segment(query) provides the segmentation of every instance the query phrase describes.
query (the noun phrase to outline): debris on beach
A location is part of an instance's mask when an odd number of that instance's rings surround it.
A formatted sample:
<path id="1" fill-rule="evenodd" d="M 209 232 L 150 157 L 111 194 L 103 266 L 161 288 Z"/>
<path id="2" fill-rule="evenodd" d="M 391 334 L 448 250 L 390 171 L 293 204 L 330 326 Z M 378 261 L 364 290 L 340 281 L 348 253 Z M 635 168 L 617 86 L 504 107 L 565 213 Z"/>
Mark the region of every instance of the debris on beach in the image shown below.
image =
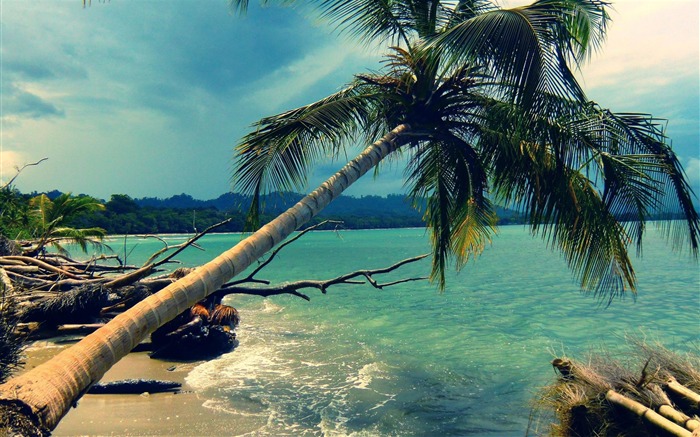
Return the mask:
<path id="1" fill-rule="evenodd" d="M 552 424 L 549 435 L 565 437 L 582 436 L 671 436 L 700 437 L 700 356 L 692 354 L 682 355 L 671 351 L 659 345 L 648 345 L 641 341 L 632 339 L 632 352 L 623 363 L 604 354 L 593 356 L 586 362 L 576 361 L 567 357 L 556 358 L 551 362 L 559 375 L 556 382 L 543 389 L 537 402 L 537 406 L 553 413 L 558 423 Z"/>
<path id="2" fill-rule="evenodd" d="M 136 394 L 149 393 L 178 392 L 182 385 L 180 382 L 160 380 L 148 379 L 126 379 L 102 383 L 97 383 L 91 386 L 87 393 L 90 394 Z"/>

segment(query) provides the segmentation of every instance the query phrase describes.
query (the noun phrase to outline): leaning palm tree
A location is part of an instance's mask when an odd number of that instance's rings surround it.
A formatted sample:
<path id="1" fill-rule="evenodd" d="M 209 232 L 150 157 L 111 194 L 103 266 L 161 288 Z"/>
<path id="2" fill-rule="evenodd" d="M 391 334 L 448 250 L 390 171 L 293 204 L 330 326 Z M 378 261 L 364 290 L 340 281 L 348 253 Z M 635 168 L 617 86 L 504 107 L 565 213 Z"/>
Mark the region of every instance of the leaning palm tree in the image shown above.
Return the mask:
<path id="1" fill-rule="evenodd" d="M 425 218 L 434 242 L 433 278 L 443 286 L 445 268 L 453 258 L 459 266 L 480 251 L 494 231 L 495 217 L 490 198 L 503 200 L 528 212 L 533 232 L 539 232 L 564 253 L 583 287 L 611 297 L 636 284 L 627 252 L 631 240 L 640 246 L 645 224 L 654 211 L 665 209 L 678 211 L 683 221 L 669 228 L 675 238 L 697 251 L 700 225 L 683 172 L 653 118 L 630 115 L 616 115 L 587 102 L 571 71 L 602 39 L 607 19 L 605 4 L 596 0 L 541 0 L 528 7 L 502 10 L 485 1 L 444 2 L 371 0 L 316 1 L 325 16 L 366 41 L 379 39 L 393 44 L 382 72 L 358 75 L 346 89 L 315 103 L 265 119 L 238 145 L 239 158 L 234 185 L 255 195 L 249 217 L 255 227 L 264 192 L 303 185 L 309 166 L 329 154 L 340 154 L 349 143 L 380 138 L 296 205 L 200 269 L 145 300 L 49 362 L 0 386 L 0 405 L 12 405 L 51 430 L 82 393 L 149 333 L 214 291 L 319 212 L 350 185 L 388 156 L 407 160 L 408 195 L 415 200 L 427 199 Z M 237 10 L 245 10 L 247 1 L 233 1 Z"/>

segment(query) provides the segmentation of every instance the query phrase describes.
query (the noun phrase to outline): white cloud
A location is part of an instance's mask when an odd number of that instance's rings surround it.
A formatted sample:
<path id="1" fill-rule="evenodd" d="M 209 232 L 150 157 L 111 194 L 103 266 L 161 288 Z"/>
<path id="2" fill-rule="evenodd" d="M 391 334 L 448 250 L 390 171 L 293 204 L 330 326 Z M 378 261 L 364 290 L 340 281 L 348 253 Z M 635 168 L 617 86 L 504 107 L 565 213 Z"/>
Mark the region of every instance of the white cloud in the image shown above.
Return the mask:
<path id="1" fill-rule="evenodd" d="M 690 185 L 696 189 L 700 186 L 700 159 L 694 157 L 687 159 L 687 160 L 684 166 Z"/>
<path id="2" fill-rule="evenodd" d="M 309 92 L 312 87 L 322 80 L 341 68 L 346 69 L 347 61 L 353 54 L 351 50 L 343 49 L 336 44 L 327 44 L 303 57 L 281 67 L 255 82 L 251 86 L 252 92 L 245 98 L 246 102 L 257 107 L 261 111 L 268 114 L 278 111 L 292 100 Z M 347 81 L 352 78 L 348 75 Z"/>
<path id="3" fill-rule="evenodd" d="M 629 1 L 617 0 L 611 14 L 612 22 L 608 30 L 608 37 L 602 48 L 601 53 L 593 56 L 591 62 L 583 68 L 584 81 L 587 87 L 593 88 L 610 85 L 619 84 L 625 88 L 648 87 L 668 84 L 676 78 L 692 74 L 697 76 L 699 51 L 698 32 L 698 2 L 694 0 L 650 1 Z"/>

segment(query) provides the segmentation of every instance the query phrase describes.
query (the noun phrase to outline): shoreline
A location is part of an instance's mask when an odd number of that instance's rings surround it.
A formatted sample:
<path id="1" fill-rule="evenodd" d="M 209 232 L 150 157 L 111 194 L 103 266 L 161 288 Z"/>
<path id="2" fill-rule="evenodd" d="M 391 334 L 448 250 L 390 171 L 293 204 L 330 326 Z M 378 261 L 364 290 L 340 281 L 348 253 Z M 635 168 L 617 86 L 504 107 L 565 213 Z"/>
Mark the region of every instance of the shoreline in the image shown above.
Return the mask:
<path id="1" fill-rule="evenodd" d="M 232 435 L 255 431 L 255 429 L 239 429 L 241 424 L 234 423 L 236 417 L 223 411 L 205 407 L 206 399 L 198 395 L 185 381 L 188 374 L 203 361 L 185 362 L 168 361 L 150 358 L 147 352 L 135 352 L 129 354 L 116 363 L 102 378 L 101 382 L 135 378 L 168 380 L 181 383 L 183 388 L 178 392 L 132 395 L 102 395 L 86 394 L 78 402 L 77 407 L 71 408 L 52 432 L 52 436 L 99 436 L 108 435 L 131 436 L 185 436 Z M 29 346 L 25 353 L 26 360 L 23 371 L 28 370 L 46 361 L 72 344 L 38 341 Z"/>

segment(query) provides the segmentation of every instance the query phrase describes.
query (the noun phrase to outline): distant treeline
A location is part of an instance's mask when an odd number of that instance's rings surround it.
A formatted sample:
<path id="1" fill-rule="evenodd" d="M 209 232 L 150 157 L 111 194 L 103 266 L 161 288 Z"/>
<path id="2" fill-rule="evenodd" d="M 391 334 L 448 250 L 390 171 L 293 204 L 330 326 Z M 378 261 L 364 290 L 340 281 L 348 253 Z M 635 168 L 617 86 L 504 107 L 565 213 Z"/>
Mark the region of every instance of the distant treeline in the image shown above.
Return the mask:
<path id="1" fill-rule="evenodd" d="M 250 197 L 234 193 L 228 193 L 211 200 L 197 200 L 186 194 L 182 194 L 163 199 L 150 197 L 135 199 L 123 194 L 115 194 L 105 203 L 105 210 L 79 216 L 70 224 L 75 227 L 100 227 L 113 234 L 184 233 L 199 231 L 230 218 L 230 222 L 224 226 L 217 228 L 216 232 L 239 232 L 244 230 L 247 207 L 250 205 Z M 342 221 L 345 229 L 366 229 L 416 227 L 424 226 L 421 212 L 412 207 L 409 201 L 402 195 L 389 195 L 385 197 L 370 195 L 361 197 L 341 196 L 325 209 L 311 224 L 330 219 Z M 300 200 L 304 196 L 294 193 L 278 193 L 265 196 L 264 205 L 263 223 L 272 219 Z M 524 223 L 523 219 L 514 211 L 498 208 L 500 224 Z M 47 194 L 51 197 L 58 196 L 59 192 L 55 191 Z"/>

